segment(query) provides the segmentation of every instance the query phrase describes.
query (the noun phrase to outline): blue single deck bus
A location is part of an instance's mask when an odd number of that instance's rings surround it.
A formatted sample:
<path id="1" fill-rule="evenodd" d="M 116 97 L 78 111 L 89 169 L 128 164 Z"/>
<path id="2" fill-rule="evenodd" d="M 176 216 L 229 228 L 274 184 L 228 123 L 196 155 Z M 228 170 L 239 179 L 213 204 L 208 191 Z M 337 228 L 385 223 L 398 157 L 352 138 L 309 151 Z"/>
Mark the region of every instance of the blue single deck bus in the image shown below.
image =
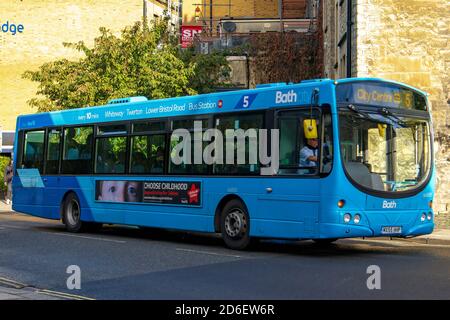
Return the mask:
<path id="1" fill-rule="evenodd" d="M 15 211 L 50 219 L 61 219 L 69 232 L 77 232 L 98 227 L 105 223 L 202 232 L 221 233 L 226 245 L 234 249 L 245 249 L 253 238 L 312 239 L 320 243 L 328 243 L 340 238 L 389 236 L 409 237 L 431 233 L 434 227 L 432 204 L 434 194 L 433 139 L 430 111 L 426 93 L 401 83 L 372 78 L 335 80 L 326 79 L 305 81 L 297 84 L 280 83 L 261 85 L 254 89 L 148 101 L 143 97 L 116 99 L 104 106 L 20 116 L 17 121 L 13 207 Z M 259 174 L 264 166 L 260 164 L 174 164 L 170 159 L 177 136 L 172 134 L 178 127 L 194 131 L 194 123 L 201 123 L 203 132 L 209 128 L 232 129 L 262 128 L 279 130 L 279 168 L 270 176 Z M 317 131 L 315 145 L 309 145 L 304 128 L 305 119 L 314 119 L 314 125 L 309 128 Z M 301 158 L 305 152 L 315 157 Z"/>

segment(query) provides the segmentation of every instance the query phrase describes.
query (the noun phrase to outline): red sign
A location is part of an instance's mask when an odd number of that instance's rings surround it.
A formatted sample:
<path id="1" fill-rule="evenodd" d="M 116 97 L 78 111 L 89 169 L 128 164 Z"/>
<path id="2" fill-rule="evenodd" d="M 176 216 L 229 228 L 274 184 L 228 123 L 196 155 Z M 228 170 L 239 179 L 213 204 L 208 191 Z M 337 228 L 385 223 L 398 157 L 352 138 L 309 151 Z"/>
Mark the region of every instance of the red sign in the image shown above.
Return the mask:
<path id="1" fill-rule="evenodd" d="M 186 48 L 192 45 L 195 35 L 202 32 L 202 27 L 200 26 L 182 26 L 181 29 L 181 42 L 182 48 Z"/>

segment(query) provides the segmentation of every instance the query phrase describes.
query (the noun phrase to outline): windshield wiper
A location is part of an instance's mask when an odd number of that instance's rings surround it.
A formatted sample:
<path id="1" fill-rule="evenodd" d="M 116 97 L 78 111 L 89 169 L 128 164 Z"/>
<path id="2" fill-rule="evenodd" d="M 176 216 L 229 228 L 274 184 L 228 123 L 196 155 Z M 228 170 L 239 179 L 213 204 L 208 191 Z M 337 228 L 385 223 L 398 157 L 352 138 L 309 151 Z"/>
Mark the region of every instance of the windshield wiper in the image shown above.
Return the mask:
<path id="1" fill-rule="evenodd" d="M 365 119 L 369 121 L 377 123 L 381 123 L 389 125 L 393 124 L 392 123 L 392 121 L 386 121 L 385 118 L 381 119 L 377 119 L 372 116 L 368 113 L 360 110 L 359 109 L 358 107 L 352 104 L 350 104 L 346 107 L 350 110 L 358 115 L 361 119 Z"/>
<path id="2" fill-rule="evenodd" d="M 369 114 L 366 113 L 359 110 L 355 105 L 351 104 L 347 105 L 347 108 L 353 112 L 357 114 L 361 117 L 367 119 L 372 120 L 372 119 Z"/>
<path id="3" fill-rule="evenodd" d="M 378 108 L 378 113 L 382 115 L 383 116 L 388 117 L 388 119 L 392 121 L 399 126 L 404 128 L 405 127 L 407 126 L 405 122 L 386 108 L 384 107 L 379 109 Z"/>

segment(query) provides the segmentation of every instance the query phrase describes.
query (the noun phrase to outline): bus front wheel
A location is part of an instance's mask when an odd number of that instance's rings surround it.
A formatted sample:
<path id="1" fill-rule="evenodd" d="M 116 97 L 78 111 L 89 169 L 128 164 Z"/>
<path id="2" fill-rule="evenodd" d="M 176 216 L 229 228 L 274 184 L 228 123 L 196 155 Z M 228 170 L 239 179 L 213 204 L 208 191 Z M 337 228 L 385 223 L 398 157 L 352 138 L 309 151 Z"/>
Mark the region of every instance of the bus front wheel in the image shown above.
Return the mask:
<path id="1" fill-rule="evenodd" d="M 221 218 L 221 230 L 222 236 L 226 245 L 230 248 L 236 250 L 242 250 L 248 247 L 250 243 L 251 239 L 249 235 L 250 229 L 250 221 L 248 213 L 245 207 L 240 200 L 235 199 L 228 202 L 225 206 L 222 211 Z"/>

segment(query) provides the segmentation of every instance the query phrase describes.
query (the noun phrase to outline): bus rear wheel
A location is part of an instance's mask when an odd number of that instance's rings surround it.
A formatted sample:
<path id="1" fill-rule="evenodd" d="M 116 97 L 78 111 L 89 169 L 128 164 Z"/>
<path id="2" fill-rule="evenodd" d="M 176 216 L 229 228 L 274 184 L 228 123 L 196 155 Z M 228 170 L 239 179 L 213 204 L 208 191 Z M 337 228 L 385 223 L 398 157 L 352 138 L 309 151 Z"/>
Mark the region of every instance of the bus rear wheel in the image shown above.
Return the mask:
<path id="1" fill-rule="evenodd" d="M 250 221 L 248 213 L 245 207 L 240 200 L 235 199 L 228 202 L 225 206 L 222 211 L 221 218 L 221 230 L 222 236 L 227 247 L 236 250 L 242 250 L 246 249 L 249 245 L 251 241 L 249 234 L 250 230 Z"/>
<path id="2" fill-rule="evenodd" d="M 91 232 L 98 231 L 103 225 L 99 223 L 93 223 L 83 222 L 81 219 L 81 209 L 80 202 L 77 196 L 73 192 L 65 198 L 63 206 L 63 221 L 65 225 L 67 231 L 74 233 L 77 233 L 85 231 L 93 231 Z"/>

